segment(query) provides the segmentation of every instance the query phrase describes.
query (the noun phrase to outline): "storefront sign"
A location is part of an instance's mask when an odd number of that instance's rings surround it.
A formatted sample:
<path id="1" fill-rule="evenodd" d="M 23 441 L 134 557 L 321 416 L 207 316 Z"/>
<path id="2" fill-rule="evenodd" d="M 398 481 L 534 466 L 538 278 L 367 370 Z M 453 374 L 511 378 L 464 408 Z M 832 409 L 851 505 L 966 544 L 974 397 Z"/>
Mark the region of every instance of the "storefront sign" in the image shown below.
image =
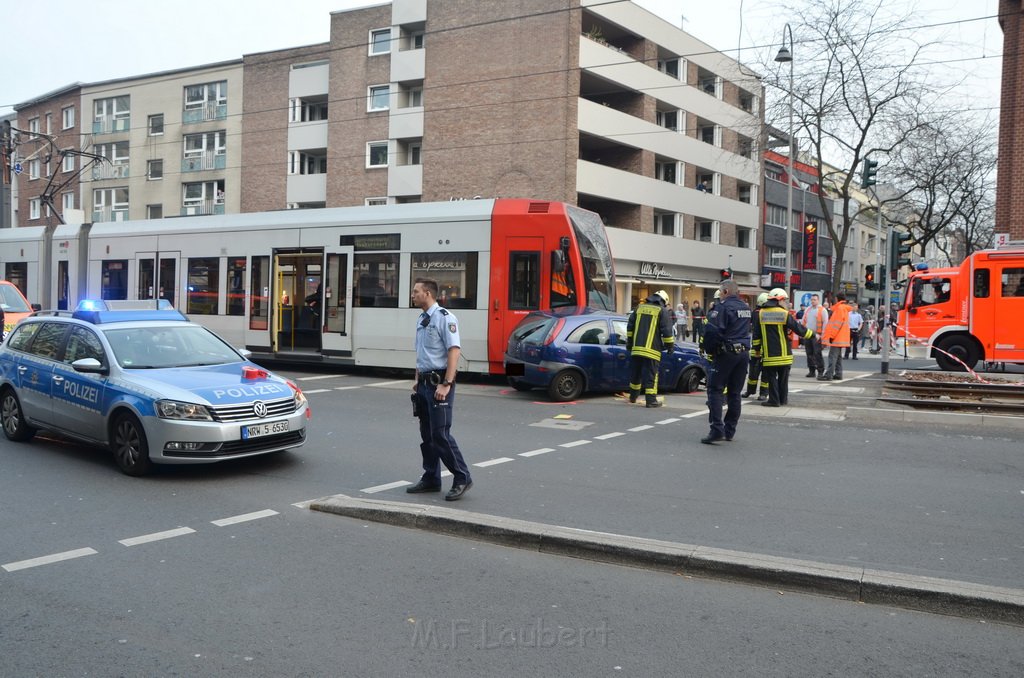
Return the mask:
<path id="1" fill-rule="evenodd" d="M 639 275 L 645 277 L 651 277 L 658 279 L 662 277 L 669 277 L 669 274 L 663 265 L 652 262 L 640 262 L 640 268 Z"/>
<path id="2" fill-rule="evenodd" d="M 814 222 L 806 222 L 804 228 L 804 240 L 802 270 L 807 271 L 813 271 L 817 269 L 818 246 L 818 225 Z"/>

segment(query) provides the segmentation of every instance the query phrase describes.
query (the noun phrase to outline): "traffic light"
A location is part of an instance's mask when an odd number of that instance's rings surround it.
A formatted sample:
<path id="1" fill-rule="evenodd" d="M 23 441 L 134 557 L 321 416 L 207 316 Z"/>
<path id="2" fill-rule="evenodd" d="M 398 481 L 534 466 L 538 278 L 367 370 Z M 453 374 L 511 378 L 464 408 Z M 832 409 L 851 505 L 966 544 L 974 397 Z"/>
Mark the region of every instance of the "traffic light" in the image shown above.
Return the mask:
<path id="1" fill-rule="evenodd" d="M 876 184 L 876 178 L 878 162 L 876 161 L 865 158 L 863 162 L 861 182 L 860 185 L 862 189 Z"/>
<path id="2" fill-rule="evenodd" d="M 885 264 L 879 266 L 877 285 L 878 289 L 884 289 L 887 271 L 887 268 Z"/>
<path id="3" fill-rule="evenodd" d="M 720 279 L 724 281 L 732 277 L 732 272 L 731 268 L 724 268 L 720 270 Z"/>
<path id="4" fill-rule="evenodd" d="M 865 288 L 869 290 L 873 290 L 877 289 L 877 286 L 875 278 L 875 265 L 871 264 L 865 266 Z"/>
<path id="5" fill-rule="evenodd" d="M 911 234 L 903 232 L 894 232 L 891 243 L 890 260 L 890 266 L 894 271 L 911 264 L 911 260 L 909 256 L 903 256 L 910 253 L 912 247 L 908 244 L 903 244 L 911 239 Z"/>

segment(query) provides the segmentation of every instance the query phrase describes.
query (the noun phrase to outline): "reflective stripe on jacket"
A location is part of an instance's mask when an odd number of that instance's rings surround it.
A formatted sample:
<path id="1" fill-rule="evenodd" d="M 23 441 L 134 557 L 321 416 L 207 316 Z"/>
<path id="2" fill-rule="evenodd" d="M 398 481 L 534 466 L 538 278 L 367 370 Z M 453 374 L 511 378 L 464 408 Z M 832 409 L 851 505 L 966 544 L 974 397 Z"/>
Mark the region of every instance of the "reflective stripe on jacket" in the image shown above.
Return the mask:
<path id="1" fill-rule="evenodd" d="M 790 343 L 787 339 L 787 331 L 791 331 L 806 339 L 813 337 L 814 333 L 810 330 L 800 325 L 789 313 L 786 309 L 776 305 L 767 305 L 758 312 L 756 321 L 753 326 L 753 341 L 752 346 L 755 351 L 759 352 L 763 367 L 790 365 L 794 362 Z M 775 303 L 770 300 L 769 304 Z"/>
<path id="2" fill-rule="evenodd" d="M 839 301 L 831 308 L 829 320 L 822 338 L 822 343 L 826 345 L 840 347 L 850 347 L 850 329 L 848 319 L 851 308 L 845 301 Z"/>
<path id="3" fill-rule="evenodd" d="M 653 303 L 646 302 L 639 305 L 630 315 L 627 322 L 627 348 L 631 354 L 653 359 L 660 360 L 662 351 L 672 347 L 674 343 L 674 327 L 667 309 Z"/>

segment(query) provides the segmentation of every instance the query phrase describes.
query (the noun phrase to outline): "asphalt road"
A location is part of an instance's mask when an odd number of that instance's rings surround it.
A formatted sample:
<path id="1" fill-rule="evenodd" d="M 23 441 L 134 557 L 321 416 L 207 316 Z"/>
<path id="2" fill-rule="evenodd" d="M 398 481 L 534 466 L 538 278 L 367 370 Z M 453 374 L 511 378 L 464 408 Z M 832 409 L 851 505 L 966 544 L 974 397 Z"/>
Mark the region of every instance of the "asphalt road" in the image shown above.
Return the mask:
<path id="1" fill-rule="evenodd" d="M 4 599 L 0 619 L 1 675 L 438 675 L 712 675 L 952 675 L 1021 675 L 1024 664 L 1020 629 L 545 556 L 308 512 L 301 502 L 334 493 L 440 503 L 440 495 L 408 496 L 402 488 L 419 477 L 416 425 L 408 408 L 409 381 L 363 372 L 316 374 L 285 370 L 308 392 L 314 411 L 310 440 L 300 451 L 210 466 L 166 467 L 144 480 L 120 475 L 105 453 L 42 437 L 28 445 L 0 441 L 0 586 Z M 772 418 L 750 407 L 735 443 L 708 447 L 696 442 L 704 432 L 703 395 L 669 396 L 668 407 L 651 411 L 603 396 L 559 406 L 488 382 L 460 383 L 454 433 L 474 466 L 475 486 L 457 506 L 485 513 L 618 533 L 1019 587 L 1024 569 L 1024 463 L 1011 433 L 944 429 L 900 431 L 815 417 Z M 857 379 L 823 385 L 795 378 L 793 399 L 812 413 L 829 389 L 856 389 Z M 529 647 L 532 630 L 544 638 L 552 627 L 567 630 L 554 647 Z M 854 391 L 835 390 L 828 402 L 858 397 Z"/>

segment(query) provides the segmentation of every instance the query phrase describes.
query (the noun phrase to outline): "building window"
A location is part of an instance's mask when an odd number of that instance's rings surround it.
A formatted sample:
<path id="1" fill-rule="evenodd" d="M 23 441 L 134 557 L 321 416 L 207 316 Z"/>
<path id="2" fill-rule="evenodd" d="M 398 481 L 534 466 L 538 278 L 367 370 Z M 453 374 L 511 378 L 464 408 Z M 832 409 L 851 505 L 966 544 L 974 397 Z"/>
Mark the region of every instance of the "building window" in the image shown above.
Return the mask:
<path id="1" fill-rule="evenodd" d="M 696 236 L 699 241 L 704 242 L 719 243 L 719 222 L 715 221 L 697 221 L 697 231 Z"/>
<path id="2" fill-rule="evenodd" d="M 654 215 L 654 231 L 656 234 L 674 237 L 678 235 L 677 226 L 678 221 L 676 213 L 663 213 Z"/>
<path id="3" fill-rule="evenodd" d="M 412 49 L 424 49 L 424 31 L 418 31 L 410 34 L 410 43 Z"/>
<path id="4" fill-rule="evenodd" d="M 123 221 L 128 219 L 129 199 L 129 189 L 124 187 L 105 189 L 98 189 L 93 191 L 93 222 Z"/>
<path id="5" fill-rule="evenodd" d="M 226 165 L 226 131 L 220 131 L 186 135 L 184 139 L 183 163 L 182 168 L 183 172 L 224 169 Z"/>
<path id="6" fill-rule="evenodd" d="M 385 141 L 379 141 L 377 142 L 369 142 L 367 145 L 367 156 L 366 165 L 368 168 L 373 167 L 386 167 L 388 163 L 388 143 Z"/>
<path id="7" fill-rule="evenodd" d="M 62 171 L 67 172 L 73 172 L 75 169 L 75 157 L 71 152 L 66 152 L 62 158 Z"/>
<path id="8" fill-rule="evenodd" d="M 773 165 L 766 164 L 765 169 L 766 177 L 773 180 L 783 182 L 783 173 L 781 169 Z"/>
<path id="9" fill-rule="evenodd" d="M 37 158 L 29 161 L 29 179 L 38 179 L 40 176 L 40 162 Z"/>
<path id="10" fill-rule="evenodd" d="M 658 60 L 658 69 L 659 71 L 676 79 L 680 79 L 680 58 L 672 58 L 674 59 Z"/>
<path id="11" fill-rule="evenodd" d="M 684 132 L 684 121 L 685 115 L 683 111 L 679 110 L 672 110 L 668 111 L 657 111 L 656 117 L 656 121 L 658 125 L 670 130 L 680 132 Z"/>
<path id="12" fill-rule="evenodd" d="M 677 162 L 656 162 L 655 175 L 656 179 L 673 184 L 677 184 L 679 175 Z"/>
<path id="13" fill-rule="evenodd" d="M 739 201 L 749 204 L 752 202 L 752 186 L 748 184 L 738 184 L 737 189 Z"/>
<path id="14" fill-rule="evenodd" d="M 73 105 L 68 107 L 62 108 L 62 129 L 69 129 L 74 127 L 75 123 L 75 109 Z"/>
<path id="15" fill-rule="evenodd" d="M 184 108 L 183 123 L 192 123 L 226 118 L 227 92 L 227 80 L 216 82 L 184 86 Z"/>
<path id="16" fill-rule="evenodd" d="M 382 206 L 388 204 L 388 199 L 385 197 L 375 197 L 371 198 L 366 198 L 363 203 L 367 206 Z"/>
<path id="17" fill-rule="evenodd" d="M 368 99 L 367 110 L 371 112 L 388 110 L 389 106 L 389 85 L 378 85 L 368 87 Z"/>
<path id="18" fill-rule="evenodd" d="M 29 219 L 33 220 L 40 218 L 41 208 L 41 202 L 39 198 L 29 199 Z"/>
<path id="19" fill-rule="evenodd" d="M 375 55 L 390 53 L 391 30 L 388 28 L 369 31 L 369 55 Z"/>
<path id="20" fill-rule="evenodd" d="M 422 144 L 418 142 L 416 143 L 412 143 L 408 145 L 408 152 L 407 157 L 409 165 L 421 165 L 422 163 L 421 157 L 422 149 Z"/>
<path id="21" fill-rule="evenodd" d="M 130 127 L 130 95 L 125 95 L 94 100 L 94 111 L 93 134 L 101 134 L 119 132 L 127 132 Z"/>
<path id="22" fill-rule="evenodd" d="M 786 254 L 785 249 L 776 247 L 766 246 L 766 255 L 768 265 L 774 268 L 785 268 L 786 262 Z"/>
<path id="23" fill-rule="evenodd" d="M 147 163 L 147 180 L 158 180 L 163 178 L 163 162 L 161 158 L 156 160 L 149 160 Z"/>
<path id="24" fill-rule="evenodd" d="M 52 134 L 52 113 L 46 113 L 45 118 L 45 128 L 47 134 Z"/>
<path id="25" fill-rule="evenodd" d="M 753 230 L 745 227 L 737 227 L 737 247 L 745 249 L 753 249 Z"/>
<path id="26" fill-rule="evenodd" d="M 183 184 L 183 205 L 182 214 L 187 216 L 198 215 L 224 214 L 225 184 L 224 180 L 213 181 L 189 183 Z"/>
<path id="27" fill-rule="evenodd" d="M 147 206 L 147 219 L 159 219 L 163 218 L 162 204 L 151 204 Z"/>
<path id="28" fill-rule="evenodd" d="M 62 212 L 66 212 L 67 210 L 74 209 L 75 205 L 75 196 L 73 192 L 67 192 L 62 195 Z"/>
<path id="29" fill-rule="evenodd" d="M 716 128 L 715 125 L 707 125 L 699 128 L 698 133 L 699 139 L 705 143 L 715 145 L 715 132 Z"/>
<path id="30" fill-rule="evenodd" d="M 156 114 L 148 116 L 148 134 L 151 136 L 163 135 L 164 131 L 164 114 Z"/>
<path id="31" fill-rule="evenodd" d="M 30 134 L 34 135 L 38 135 L 40 126 L 40 122 L 38 117 L 29 120 L 28 125 L 28 130 Z"/>
<path id="32" fill-rule="evenodd" d="M 289 122 L 301 122 L 324 121 L 328 120 L 328 104 L 325 98 L 312 99 L 296 98 L 292 98 L 289 102 L 290 107 L 289 118 Z"/>
<path id="33" fill-rule="evenodd" d="M 326 151 L 322 151 L 317 153 L 300 151 L 289 151 L 289 158 L 288 173 L 292 175 L 299 174 L 323 174 L 327 173 L 327 160 Z"/>
<path id="34" fill-rule="evenodd" d="M 407 95 L 407 107 L 422 107 L 423 103 L 423 90 L 421 86 L 408 90 Z"/>
<path id="35" fill-rule="evenodd" d="M 767 224 L 779 226 L 784 228 L 787 224 L 785 207 L 769 204 L 767 206 L 765 222 Z"/>

